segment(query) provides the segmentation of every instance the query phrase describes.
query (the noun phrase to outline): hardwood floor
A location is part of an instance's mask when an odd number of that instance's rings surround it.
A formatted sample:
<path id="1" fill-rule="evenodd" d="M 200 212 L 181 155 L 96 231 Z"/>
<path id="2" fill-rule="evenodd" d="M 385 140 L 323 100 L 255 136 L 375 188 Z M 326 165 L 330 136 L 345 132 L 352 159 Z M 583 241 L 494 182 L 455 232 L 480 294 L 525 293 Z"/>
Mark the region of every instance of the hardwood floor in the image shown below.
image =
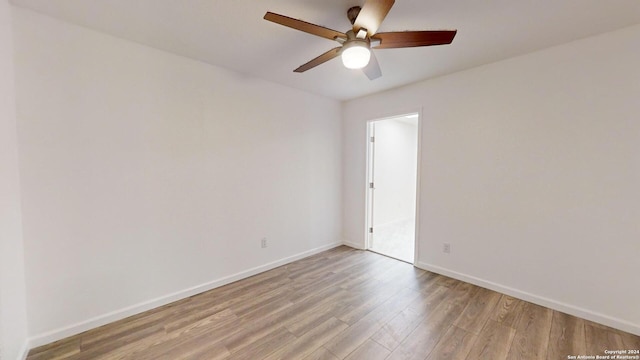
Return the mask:
<path id="1" fill-rule="evenodd" d="M 431 360 L 454 359 L 567 359 L 569 355 L 602 355 L 604 350 L 640 349 L 640 337 L 613 329 L 459 281 L 415 268 L 408 264 L 370 252 L 339 247 L 267 272 L 32 350 L 28 360 L 53 359 L 329 359 L 427 359 Z"/>

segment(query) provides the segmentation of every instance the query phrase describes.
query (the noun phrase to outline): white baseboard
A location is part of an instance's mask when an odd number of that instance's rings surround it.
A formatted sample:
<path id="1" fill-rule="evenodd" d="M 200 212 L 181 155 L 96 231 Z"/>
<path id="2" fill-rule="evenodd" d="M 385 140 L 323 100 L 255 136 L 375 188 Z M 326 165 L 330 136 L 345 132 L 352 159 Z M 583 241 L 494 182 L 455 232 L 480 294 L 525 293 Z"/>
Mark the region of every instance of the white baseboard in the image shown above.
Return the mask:
<path id="1" fill-rule="evenodd" d="M 422 262 L 416 262 L 415 266 L 421 269 L 436 273 L 469 283 L 492 290 L 517 298 L 539 305 L 601 324 L 640 336 L 640 325 L 582 308 L 544 297 L 533 294 L 489 281 L 473 276 L 461 273 L 437 266 Z"/>
<path id="2" fill-rule="evenodd" d="M 26 360 L 30 349 L 29 342 L 28 340 L 24 342 L 21 353 L 20 357 L 17 359 L 22 360 Z"/>
<path id="3" fill-rule="evenodd" d="M 344 240 L 343 243 L 343 245 L 345 245 L 355 249 L 361 250 L 365 250 L 365 248 L 360 244 L 355 243 Z"/>
<path id="4" fill-rule="evenodd" d="M 169 294 L 108 313 L 93 318 L 65 327 L 34 336 L 28 339 L 27 348 L 26 352 L 32 348 L 44 345 L 91 329 L 161 306 L 240 280 L 313 255 L 342 245 L 341 241 L 313 249 L 275 261 L 206 283 Z"/>

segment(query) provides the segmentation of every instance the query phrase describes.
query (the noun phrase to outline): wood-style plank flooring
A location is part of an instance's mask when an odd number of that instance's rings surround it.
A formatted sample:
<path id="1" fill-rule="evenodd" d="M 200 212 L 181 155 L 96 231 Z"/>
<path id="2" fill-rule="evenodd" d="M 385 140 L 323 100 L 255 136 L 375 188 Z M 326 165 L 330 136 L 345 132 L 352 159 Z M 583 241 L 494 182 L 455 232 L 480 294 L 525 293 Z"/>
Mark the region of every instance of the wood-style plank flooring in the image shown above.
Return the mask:
<path id="1" fill-rule="evenodd" d="M 613 329 L 466 283 L 415 268 L 408 264 L 370 252 L 356 250 L 343 246 L 207 292 L 47 345 L 31 350 L 28 360 L 55 359 L 270 359 L 366 359 L 426 359 L 431 360 L 454 359 L 567 359 L 569 355 L 602 355 L 605 349 L 640 349 L 640 337 Z"/>

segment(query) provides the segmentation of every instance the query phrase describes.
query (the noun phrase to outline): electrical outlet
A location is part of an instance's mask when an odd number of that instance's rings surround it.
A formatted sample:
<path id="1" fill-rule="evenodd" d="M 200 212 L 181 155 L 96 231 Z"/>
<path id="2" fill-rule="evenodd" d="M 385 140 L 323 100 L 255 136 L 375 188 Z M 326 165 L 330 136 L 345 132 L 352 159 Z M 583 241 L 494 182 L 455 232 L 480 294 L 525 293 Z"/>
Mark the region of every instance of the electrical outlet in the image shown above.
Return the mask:
<path id="1" fill-rule="evenodd" d="M 443 243 L 443 252 L 449 254 L 451 251 L 451 247 L 450 243 Z"/>
<path id="2" fill-rule="evenodd" d="M 266 238 L 262 238 L 261 241 L 261 247 L 263 248 L 267 248 L 268 244 L 267 243 L 267 238 L 265 237 Z"/>

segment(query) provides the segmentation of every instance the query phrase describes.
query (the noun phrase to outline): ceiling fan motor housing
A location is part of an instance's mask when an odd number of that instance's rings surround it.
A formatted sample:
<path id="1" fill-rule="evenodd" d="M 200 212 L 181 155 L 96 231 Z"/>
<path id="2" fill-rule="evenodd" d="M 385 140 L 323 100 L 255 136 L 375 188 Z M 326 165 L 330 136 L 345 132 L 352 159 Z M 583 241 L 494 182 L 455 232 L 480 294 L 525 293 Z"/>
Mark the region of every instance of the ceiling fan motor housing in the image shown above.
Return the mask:
<path id="1" fill-rule="evenodd" d="M 363 38 L 359 38 L 352 30 L 350 30 L 346 32 L 347 37 L 346 41 L 343 42 L 343 45 L 341 49 L 341 52 L 350 47 L 356 46 L 365 47 L 369 49 L 370 49 L 371 40 L 367 37 Z"/>

